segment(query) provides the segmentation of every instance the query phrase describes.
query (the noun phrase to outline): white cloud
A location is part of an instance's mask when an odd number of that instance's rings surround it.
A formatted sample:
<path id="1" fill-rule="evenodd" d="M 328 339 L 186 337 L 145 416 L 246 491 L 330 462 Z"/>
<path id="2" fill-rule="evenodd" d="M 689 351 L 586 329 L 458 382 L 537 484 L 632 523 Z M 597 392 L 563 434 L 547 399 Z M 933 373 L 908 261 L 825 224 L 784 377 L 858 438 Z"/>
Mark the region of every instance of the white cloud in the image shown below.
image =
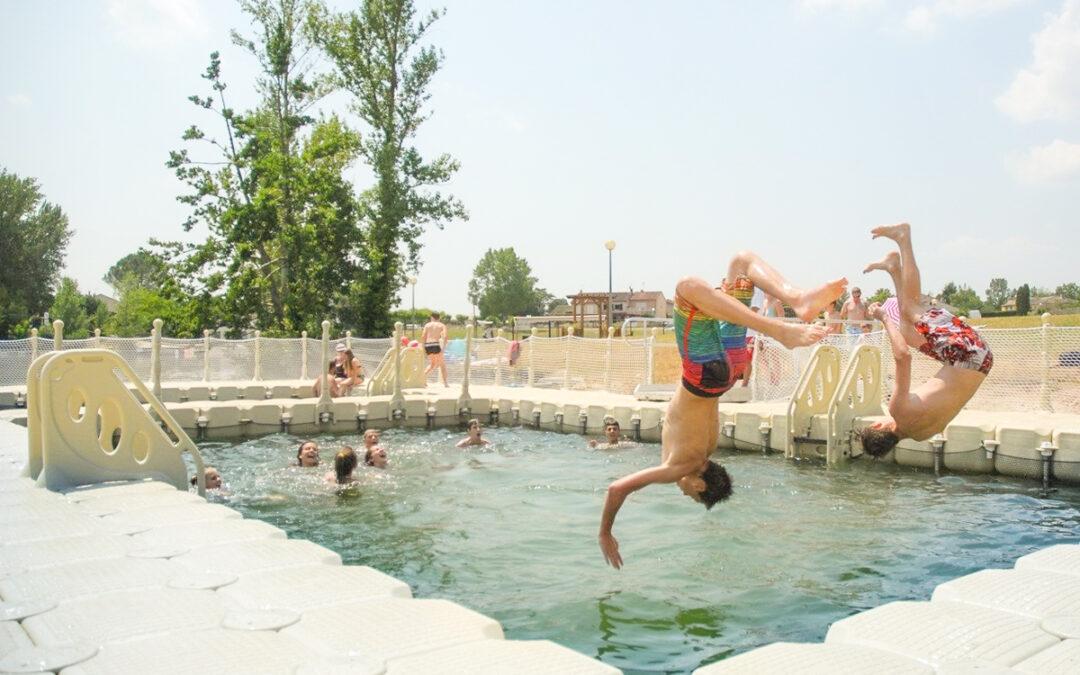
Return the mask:
<path id="1" fill-rule="evenodd" d="M 188 39 L 205 37 L 209 31 L 207 22 L 199 0 L 109 0 L 107 12 L 121 40 L 130 46 L 139 49 L 157 49 L 170 47 Z"/>
<path id="2" fill-rule="evenodd" d="M 802 9 L 810 11 L 827 11 L 831 10 L 852 11 L 857 11 L 873 7 L 880 5 L 881 0 L 800 0 L 799 5 Z"/>
<path id="3" fill-rule="evenodd" d="M 15 107 L 29 107 L 33 101 L 29 95 L 20 92 L 6 96 L 6 101 L 11 105 Z"/>
<path id="4" fill-rule="evenodd" d="M 1066 0 L 1059 15 L 1053 17 L 1044 29 L 1035 35 L 1033 42 L 1033 63 L 1016 76 L 1008 90 L 996 100 L 999 110 L 1022 122 L 1047 119 L 1068 120 L 1080 114 L 1080 21 L 1080 0 Z"/>
<path id="5" fill-rule="evenodd" d="M 1027 183 L 1045 183 L 1080 173 L 1080 144 L 1071 143 L 1058 139 L 1047 145 L 1031 148 L 1023 155 L 1010 159 L 1007 164 L 1017 178 Z"/>
<path id="6" fill-rule="evenodd" d="M 907 29 L 917 33 L 930 34 L 937 30 L 940 20 L 952 18 L 957 19 L 996 12 L 1018 4 L 1025 0 L 936 0 L 936 1 L 916 6 L 909 11 L 904 22 Z"/>

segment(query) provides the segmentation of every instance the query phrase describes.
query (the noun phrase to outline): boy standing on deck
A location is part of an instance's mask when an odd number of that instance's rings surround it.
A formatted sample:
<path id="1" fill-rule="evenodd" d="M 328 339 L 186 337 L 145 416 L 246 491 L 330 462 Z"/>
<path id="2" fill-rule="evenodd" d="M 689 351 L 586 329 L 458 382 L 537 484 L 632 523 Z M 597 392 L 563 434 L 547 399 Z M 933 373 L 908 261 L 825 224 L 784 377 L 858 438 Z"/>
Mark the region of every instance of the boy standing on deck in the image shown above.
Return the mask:
<path id="1" fill-rule="evenodd" d="M 662 431 L 661 464 L 613 481 L 607 490 L 598 540 L 606 562 L 619 569 L 623 562 L 612 529 L 616 515 L 629 494 L 653 483 L 677 483 L 683 493 L 709 508 L 731 495 L 731 480 L 724 468 L 708 459 L 718 443 L 718 405 L 716 399 L 733 386 L 749 363 L 745 334 L 748 328 L 770 336 L 788 348 L 813 345 L 826 335 L 823 326 L 787 323 L 781 319 L 763 316 L 749 309 L 755 285 L 794 308 L 797 316 L 808 323 L 839 298 L 848 282 L 841 278 L 808 291 L 798 290 L 753 252 L 743 251 L 731 259 L 726 280 L 719 290 L 701 278 L 685 277 L 676 284 L 674 330 L 682 361 L 682 380 L 668 408 Z"/>
<path id="2" fill-rule="evenodd" d="M 900 252 L 891 252 L 882 260 L 867 267 L 864 271 L 885 270 L 891 275 L 898 295 L 881 305 L 873 304 L 869 313 L 883 323 L 889 337 L 896 366 L 894 389 L 889 405 L 890 420 L 874 423 L 859 434 L 865 453 L 874 457 L 886 455 L 903 437 L 924 440 L 942 431 L 977 391 L 993 366 L 993 354 L 979 334 L 967 324 L 943 309 L 936 307 L 925 308 L 921 303 L 921 279 L 914 258 L 909 224 L 878 227 L 871 231 L 873 238 L 884 237 L 895 241 Z M 934 376 L 915 390 L 910 390 L 911 364 L 909 345 L 944 364 Z"/>

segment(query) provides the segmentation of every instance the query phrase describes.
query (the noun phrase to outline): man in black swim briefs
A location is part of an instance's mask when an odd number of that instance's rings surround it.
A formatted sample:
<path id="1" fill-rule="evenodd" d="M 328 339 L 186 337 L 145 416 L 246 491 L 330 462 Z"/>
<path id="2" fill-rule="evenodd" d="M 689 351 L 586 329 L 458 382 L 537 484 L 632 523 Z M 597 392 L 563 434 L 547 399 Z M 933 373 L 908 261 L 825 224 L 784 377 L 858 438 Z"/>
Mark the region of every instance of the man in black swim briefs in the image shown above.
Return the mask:
<path id="1" fill-rule="evenodd" d="M 825 336 L 825 328 L 815 325 L 792 323 L 753 312 L 748 306 L 755 285 L 793 308 L 798 317 L 808 323 L 841 295 L 848 281 L 842 278 L 807 291 L 796 288 L 755 254 L 744 250 L 731 260 L 725 281 L 719 289 L 701 278 L 685 277 L 677 283 L 675 298 L 675 334 L 682 361 L 682 380 L 666 412 L 662 430 L 661 463 L 614 481 L 607 490 L 598 540 L 606 562 L 619 569 L 623 562 L 612 529 L 616 515 L 629 494 L 653 483 L 676 483 L 683 493 L 709 508 L 731 495 L 731 480 L 724 468 L 708 458 L 717 445 L 719 426 L 717 398 L 733 386 L 748 363 L 745 336 L 747 327 L 769 336 L 789 348 L 814 344 Z"/>
<path id="2" fill-rule="evenodd" d="M 421 337 L 421 342 L 428 357 L 429 363 L 425 371 L 425 377 L 437 367 L 440 371 L 444 387 L 448 386 L 447 377 L 447 369 L 443 353 L 447 337 L 447 328 L 440 320 L 440 315 L 436 312 L 432 312 L 428 323 L 424 326 Z"/>

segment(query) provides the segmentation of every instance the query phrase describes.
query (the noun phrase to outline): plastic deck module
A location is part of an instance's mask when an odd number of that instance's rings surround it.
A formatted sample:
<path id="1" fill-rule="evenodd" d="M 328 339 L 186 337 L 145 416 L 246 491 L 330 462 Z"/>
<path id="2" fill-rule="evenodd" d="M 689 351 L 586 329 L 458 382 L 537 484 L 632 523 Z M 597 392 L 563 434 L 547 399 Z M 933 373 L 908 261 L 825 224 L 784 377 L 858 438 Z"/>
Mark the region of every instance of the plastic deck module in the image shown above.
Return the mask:
<path id="1" fill-rule="evenodd" d="M 204 675 L 291 675 L 302 665 L 318 661 L 319 657 L 297 642 L 278 633 L 261 631 L 235 631 L 220 629 L 180 632 L 110 645 L 103 647 L 95 657 L 62 671 L 63 675 L 114 675 L 118 673 L 173 675 L 189 675 L 194 672 Z"/>
<path id="2" fill-rule="evenodd" d="M 89 535 L 0 546 L 0 570 L 20 569 L 26 571 L 84 561 L 123 557 L 132 545 L 132 538 L 120 535 Z"/>
<path id="3" fill-rule="evenodd" d="M 1073 639 L 1064 641 L 1014 666 L 1014 670 L 1023 673 L 1043 675 L 1074 675 L 1080 671 L 1080 640 Z"/>
<path id="4" fill-rule="evenodd" d="M 410 675 L 418 672 L 427 675 L 452 675 L 463 673 L 474 675 L 502 675 L 509 672 L 518 675 L 546 675 L 553 672 L 562 675 L 609 675 L 621 672 L 617 669 L 547 640 L 523 641 L 490 639 L 467 643 L 418 655 L 394 659 L 387 664 L 387 675 Z"/>
<path id="5" fill-rule="evenodd" d="M 170 577 L 183 571 L 164 560 L 123 558 L 79 562 L 27 572 L 0 579 L 0 596 L 6 601 L 41 600 L 66 601 L 86 596 L 92 596 L 119 590 L 158 587 L 164 586 Z"/>
<path id="6" fill-rule="evenodd" d="M 213 592 L 151 588 L 114 592 L 65 602 L 53 610 L 25 619 L 21 625 L 37 645 L 62 645 L 73 641 L 97 645 L 161 633 L 218 627 L 225 615 L 225 605 Z"/>
<path id="7" fill-rule="evenodd" d="M 985 570 L 941 584 L 936 589 L 932 597 L 933 601 L 959 601 L 1023 615 L 1038 619 L 1064 615 L 1075 615 L 1080 617 L 1080 576 L 1055 573 L 1038 570 L 1013 569 L 1009 570 Z"/>
<path id="8" fill-rule="evenodd" d="M 176 565 L 193 572 L 218 572 L 238 575 L 262 570 L 310 565 L 314 564 L 341 565 L 340 554 L 305 540 L 259 539 L 255 540 L 202 547 L 176 557 L 171 561 Z"/>
<path id="9" fill-rule="evenodd" d="M 498 621 L 444 600 L 411 600 L 396 598 L 385 598 L 307 611 L 300 622 L 281 631 L 285 635 L 295 638 L 315 650 L 328 656 L 345 656 L 354 652 L 368 658 L 385 661 L 398 657 L 449 647 L 486 638 L 503 639 L 503 631 Z"/>
<path id="10" fill-rule="evenodd" d="M 836 675 L 872 673 L 876 675 L 928 675 L 935 672 L 930 666 L 911 658 L 867 647 L 841 644 L 812 644 L 779 642 L 697 669 L 693 675 L 791 675 L 796 672 L 802 675 Z"/>
<path id="11" fill-rule="evenodd" d="M 199 503 L 197 504 L 177 504 L 169 506 L 162 506 L 117 513 L 101 518 L 103 524 L 113 527 L 130 529 L 133 533 L 154 528 L 196 522 L 203 522 L 242 517 L 239 513 L 221 505 L 213 504 Z"/>
<path id="12" fill-rule="evenodd" d="M 894 602 L 853 616 L 834 623 L 828 631 L 825 643 L 859 645 L 892 652 L 923 661 L 935 667 L 951 662 L 990 662 L 1001 665 L 1010 666 L 1058 643 L 1058 638 L 1040 629 L 1038 621 L 1016 614 L 989 609 L 965 603 L 948 601 L 927 603 L 913 602 Z"/>
<path id="13" fill-rule="evenodd" d="M 262 539 L 286 539 L 286 532 L 262 521 L 248 519 L 230 518 L 221 520 L 187 523 L 149 530 L 135 534 L 130 539 L 139 546 L 153 546 L 174 545 L 194 549 L 200 547 Z"/>
<path id="14" fill-rule="evenodd" d="M 307 610 L 381 597 L 411 598 L 411 592 L 407 584 L 369 567 L 320 565 L 298 566 L 244 574 L 237 583 L 221 589 L 218 594 L 235 606 L 253 609 L 281 608 L 303 613 Z"/>
<path id="15" fill-rule="evenodd" d="M 1080 575 L 1080 545 L 1060 544 L 1029 554 L 1018 559 L 1015 564 L 1015 568 L 1019 570 L 1040 570 L 1065 574 Z"/>

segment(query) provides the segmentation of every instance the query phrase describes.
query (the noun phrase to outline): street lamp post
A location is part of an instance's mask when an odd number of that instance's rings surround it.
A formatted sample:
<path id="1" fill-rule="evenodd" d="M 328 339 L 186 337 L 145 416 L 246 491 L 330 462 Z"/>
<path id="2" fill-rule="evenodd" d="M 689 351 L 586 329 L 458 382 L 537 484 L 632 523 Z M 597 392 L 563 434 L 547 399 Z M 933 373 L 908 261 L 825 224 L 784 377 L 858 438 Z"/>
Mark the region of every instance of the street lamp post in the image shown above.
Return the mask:
<path id="1" fill-rule="evenodd" d="M 612 254 L 616 244 L 615 240 L 608 240 L 603 244 L 609 253 L 609 286 L 608 301 L 607 324 L 608 328 L 612 325 L 613 315 L 612 305 L 613 301 L 612 268 Z"/>
<path id="2" fill-rule="evenodd" d="M 412 338 L 415 338 L 415 330 L 416 326 L 415 313 L 415 286 L 417 282 L 417 276 L 411 275 L 406 279 L 412 288 L 412 304 L 410 316 L 412 327 Z"/>

